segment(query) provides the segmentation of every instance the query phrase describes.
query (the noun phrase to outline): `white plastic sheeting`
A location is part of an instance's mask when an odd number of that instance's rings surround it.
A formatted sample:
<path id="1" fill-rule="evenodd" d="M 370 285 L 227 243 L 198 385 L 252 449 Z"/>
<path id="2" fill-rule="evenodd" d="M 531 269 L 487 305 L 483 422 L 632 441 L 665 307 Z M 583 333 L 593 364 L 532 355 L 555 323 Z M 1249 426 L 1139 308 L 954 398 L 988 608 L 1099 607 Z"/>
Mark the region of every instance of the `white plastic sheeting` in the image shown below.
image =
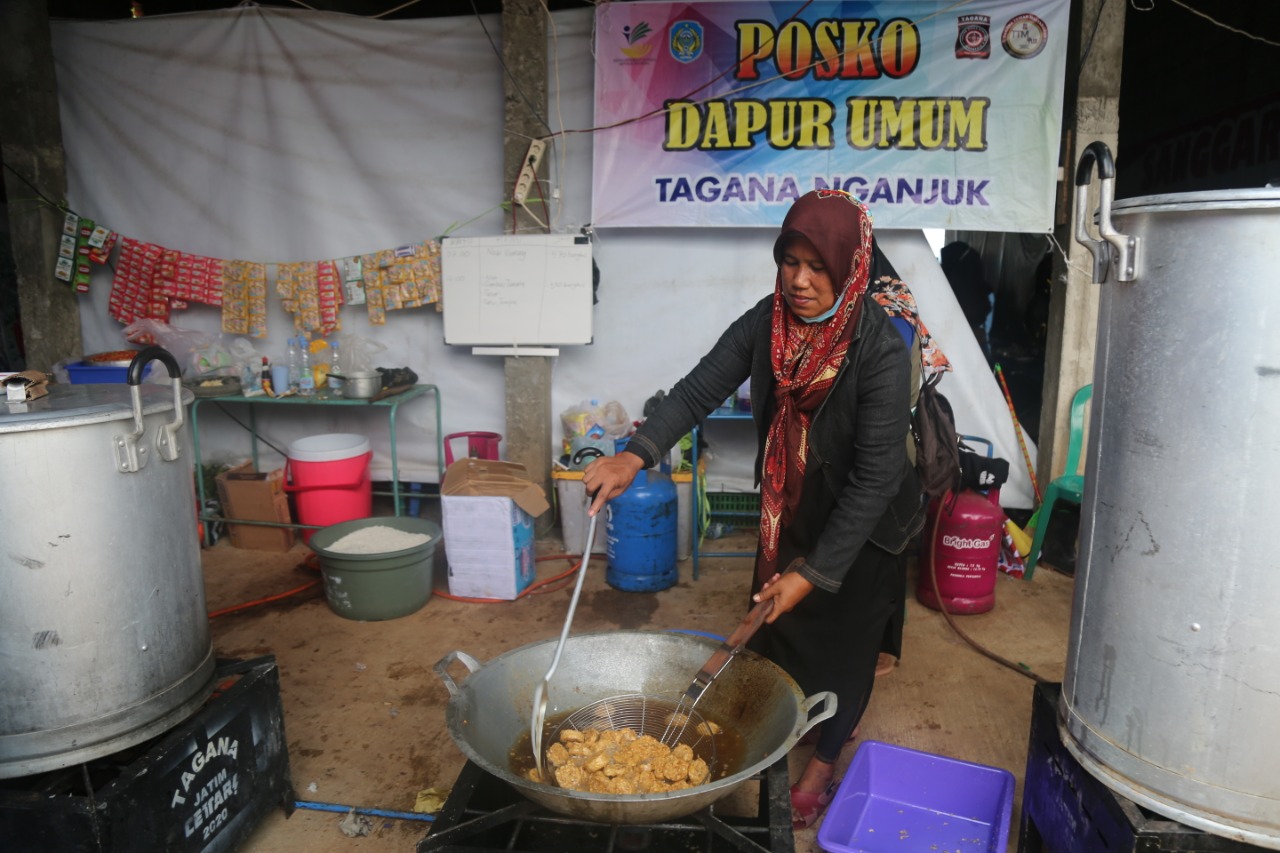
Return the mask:
<path id="1" fill-rule="evenodd" d="M 226 11 L 112 22 L 54 22 L 53 33 L 72 208 L 126 236 L 195 254 L 272 263 L 340 258 L 438 236 L 502 234 L 502 71 L 477 17 L 390 22 L 321 13 L 244 7 Z M 706 351 L 729 321 L 772 289 L 771 232 L 745 229 L 630 229 L 597 233 L 594 254 L 602 276 L 593 345 L 562 349 L 553 371 L 553 413 L 587 398 L 620 400 L 634 418 L 654 391 L 668 388 Z M 941 387 L 956 408 L 959 431 L 991 438 L 1011 466 L 1011 480 L 1001 495 L 1006 507 L 1030 507 L 1033 495 L 1005 403 L 920 232 L 882 232 L 882 247 L 915 292 L 924 318 L 957 368 Z M 445 432 L 505 429 L 503 361 L 443 345 L 441 317 L 431 307 L 389 313 L 386 326 L 370 326 L 361 307 L 342 309 L 343 330 L 384 344 L 383 366 L 409 366 L 441 391 Z M 555 13 L 548 28 L 552 91 L 548 122 L 556 130 L 591 126 L 591 10 Z M 389 471 L 385 420 L 346 408 L 280 407 L 258 418 L 263 437 L 279 448 L 302 435 L 357 430 L 368 432 L 375 449 L 375 478 Z M 548 154 L 559 196 L 549 207 L 555 230 L 571 234 L 590 221 L 591 136 L 569 133 Z M 437 461 L 433 404 L 425 397 L 403 407 L 398 435 L 402 479 L 435 482 Z M 731 488 L 749 488 L 754 445 L 745 423 L 713 422 L 707 432 L 715 452 L 712 477 Z M 111 273 L 101 269 L 80 309 L 86 352 L 114 349 L 122 344 L 120 325 L 106 315 Z M 247 451 L 244 432 L 206 405 L 201 412 L 205 458 L 229 458 Z M 272 293 L 268 338 L 252 342 L 265 356 L 280 357 L 292 326 Z M 217 332 L 219 310 L 195 305 L 170 320 L 179 327 Z M 482 19 L 495 40 L 500 37 L 498 18 Z"/>

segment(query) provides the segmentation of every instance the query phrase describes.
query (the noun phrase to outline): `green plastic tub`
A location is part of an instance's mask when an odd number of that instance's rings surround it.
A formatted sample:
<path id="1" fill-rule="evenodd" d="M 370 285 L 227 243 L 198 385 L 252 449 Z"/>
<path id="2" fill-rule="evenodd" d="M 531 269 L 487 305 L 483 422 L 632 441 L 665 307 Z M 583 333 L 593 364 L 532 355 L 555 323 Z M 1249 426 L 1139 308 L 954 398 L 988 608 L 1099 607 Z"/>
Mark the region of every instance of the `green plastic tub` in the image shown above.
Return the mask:
<path id="1" fill-rule="evenodd" d="M 433 565 L 435 548 L 442 535 L 441 528 L 428 520 L 410 517 L 385 517 L 346 521 L 317 530 L 308 545 L 319 557 L 328 604 L 335 613 L 345 618 L 362 621 L 380 621 L 402 617 L 416 612 L 427 603 L 433 591 Z M 376 553 L 339 553 L 329 549 L 347 534 L 375 527 L 388 527 L 402 532 L 429 535 L 431 539 L 422 545 L 401 550 Z"/>

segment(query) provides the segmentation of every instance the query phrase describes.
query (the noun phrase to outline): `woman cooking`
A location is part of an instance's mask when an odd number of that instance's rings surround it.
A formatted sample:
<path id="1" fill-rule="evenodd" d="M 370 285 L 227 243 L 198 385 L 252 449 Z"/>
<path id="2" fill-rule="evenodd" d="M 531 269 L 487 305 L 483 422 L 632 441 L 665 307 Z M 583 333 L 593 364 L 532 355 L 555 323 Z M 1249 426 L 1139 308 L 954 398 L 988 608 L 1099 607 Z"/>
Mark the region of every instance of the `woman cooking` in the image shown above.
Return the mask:
<path id="1" fill-rule="evenodd" d="M 919 484 L 906 456 L 913 374 L 907 348 L 886 312 L 865 297 L 875 261 L 870 214 L 861 203 L 842 191 L 816 190 L 796 200 L 786 216 L 773 249 L 777 270 L 775 290 L 733 323 L 696 367 L 676 385 L 618 455 L 595 460 L 584 472 L 584 487 L 594 497 L 591 514 L 625 491 L 638 471 L 656 464 L 675 443 L 748 379 L 759 440 L 756 474 L 761 486 L 760 538 L 751 599 L 774 601 L 774 609 L 749 646 L 784 668 L 807 694 L 830 690 L 838 695 L 837 713 L 822 726 L 814 754 L 791 790 L 794 827 L 813 826 L 835 791 L 834 764 L 866 708 L 874 682 L 878 653 L 899 643 L 906 578 L 904 548 L 923 522 Z"/>

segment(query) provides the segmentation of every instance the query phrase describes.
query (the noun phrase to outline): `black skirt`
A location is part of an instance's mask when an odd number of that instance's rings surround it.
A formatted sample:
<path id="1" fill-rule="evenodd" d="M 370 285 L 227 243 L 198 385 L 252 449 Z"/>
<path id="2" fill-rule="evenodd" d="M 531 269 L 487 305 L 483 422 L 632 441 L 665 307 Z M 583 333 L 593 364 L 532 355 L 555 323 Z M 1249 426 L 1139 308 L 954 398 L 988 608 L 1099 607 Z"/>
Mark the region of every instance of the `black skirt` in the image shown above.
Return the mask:
<path id="1" fill-rule="evenodd" d="M 894 555 L 868 542 L 857 554 L 837 593 L 816 588 L 796 606 L 771 625 L 764 625 L 747 646 L 777 664 L 793 678 L 807 697 L 828 690 L 837 696 L 837 714 L 822 724 L 816 752 L 821 760 L 834 762 L 865 711 L 873 689 L 878 656 L 883 651 L 900 658 L 905 607 L 906 579 L 906 554 Z M 778 566 L 784 567 L 807 553 L 829 516 L 834 501 L 824 500 L 826 493 L 808 478 L 796 520 L 781 532 Z M 752 595 L 758 591 L 759 581 L 753 578 Z"/>

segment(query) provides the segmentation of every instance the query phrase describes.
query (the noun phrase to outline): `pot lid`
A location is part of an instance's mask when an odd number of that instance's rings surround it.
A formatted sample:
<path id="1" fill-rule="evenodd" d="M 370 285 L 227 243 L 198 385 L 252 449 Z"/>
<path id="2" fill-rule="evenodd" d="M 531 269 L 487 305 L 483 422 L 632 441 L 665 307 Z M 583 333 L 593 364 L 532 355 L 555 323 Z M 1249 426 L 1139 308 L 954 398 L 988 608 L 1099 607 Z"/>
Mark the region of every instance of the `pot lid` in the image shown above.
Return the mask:
<path id="1" fill-rule="evenodd" d="M 1115 200 L 1112 204 L 1112 213 L 1122 213 L 1217 210 L 1274 209 L 1280 206 L 1280 187 L 1258 187 L 1227 190 L 1216 190 L 1142 196 Z"/>
<path id="2" fill-rule="evenodd" d="M 9 403 L 0 398 L 0 434 L 85 425 L 96 423 L 132 419 L 133 415 L 130 386 L 123 383 L 104 383 L 100 384 L 53 384 L 48 386 L 48 394 L 38 400 L 22 403 Z M 173 411 L 173 386 L 143 382 L 140 388 L 144 416 L 156 413 Z M 183 389 L 183 404 L 189 404 L 193 398 L 192 392 Z"/>

